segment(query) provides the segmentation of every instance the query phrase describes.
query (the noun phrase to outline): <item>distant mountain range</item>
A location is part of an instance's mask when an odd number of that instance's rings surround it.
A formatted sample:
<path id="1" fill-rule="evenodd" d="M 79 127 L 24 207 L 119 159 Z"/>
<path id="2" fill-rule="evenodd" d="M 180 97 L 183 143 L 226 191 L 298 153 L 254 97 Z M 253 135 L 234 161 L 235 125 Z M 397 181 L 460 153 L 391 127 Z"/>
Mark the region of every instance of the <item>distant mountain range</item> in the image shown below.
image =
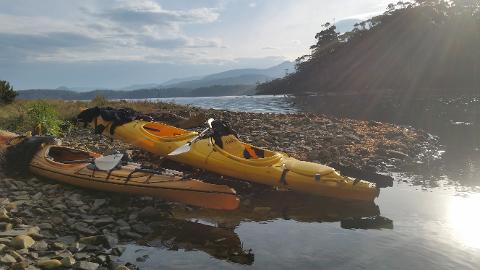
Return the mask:
<path id="1" fill-rule="evenodd" d="M 88 100 L 98 96 L 103 96 L 110 99 L 142 99 L 151 98 L 174 97 L 215 96 L 240 95 L 248 95 L 255 94 L 255 89 L 257 84 L 266 82 L 283 76 L 288 73 L 294 72 L 294 63 L 287 61 L 270 68 L 262 69 L 240 69 L 230 70 L 201 77 L 189 77 L 170 80 L 162 84 L 145 84 L 128 86 L 118 90 L 105 90 L 75 91 L 71 88 L 63 86 L 56 89 L 32 89 L 19 91 L 19 99 L 38 99 L 42 98 L 53 99 L 78 100 Z"/>
<path id="2" fill-rule="evenodd" d="M 134 85 L 122 88 L 121 90 L 133 90 L 155 88 L 184 88 L 193 89 L 203 87 L 208 87 L 218 85 L 254 85 L 270 81 L 284 76 L 288 73 L 291 73 L 295 71 L 295 63 L 288 61 L 286 61 L 278 65 L 264 69 L 238 69 L 230 70 L 205 76 L 198 76 L 173 79 L 160 84 L 150 84 Z"/>

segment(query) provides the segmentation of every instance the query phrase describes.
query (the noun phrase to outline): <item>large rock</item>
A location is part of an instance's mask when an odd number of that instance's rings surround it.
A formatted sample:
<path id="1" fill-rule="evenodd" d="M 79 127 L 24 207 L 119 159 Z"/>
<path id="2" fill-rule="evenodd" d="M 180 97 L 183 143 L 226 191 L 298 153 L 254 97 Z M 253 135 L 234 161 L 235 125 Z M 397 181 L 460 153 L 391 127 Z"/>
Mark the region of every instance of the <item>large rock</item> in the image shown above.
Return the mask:
<path id="1" fill-rule="evenodd" d="M 10 245 L 12 247 L 16 249 L 20 249 L 29 248 L 33 245 L 35 244 L 35 240 L 33 240 L 30 236 L 26 235 L 18 235 L 11 240 Z"/>

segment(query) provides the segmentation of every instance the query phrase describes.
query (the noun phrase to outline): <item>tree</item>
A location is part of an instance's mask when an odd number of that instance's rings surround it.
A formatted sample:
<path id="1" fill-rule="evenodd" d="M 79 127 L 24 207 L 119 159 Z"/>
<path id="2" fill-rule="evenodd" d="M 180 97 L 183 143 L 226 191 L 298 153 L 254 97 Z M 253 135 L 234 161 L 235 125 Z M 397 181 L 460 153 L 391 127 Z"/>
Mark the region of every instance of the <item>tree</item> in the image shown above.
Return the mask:
<path id="1" fill-rule="evenodd" d="M 10 82 L 4 81 L 0 81 L 0 104 L 9 104 L 13 102 L 18 94 L 17 93 L 9 83 Z"/>
<path id="2" fill-rule="evenodd" d="M 339 34 L 336 30 L 336 26 L 330 24 L 328 22 L 321 26 L 325 29 L 315 35 L 315 38 L 318 42 L 310 47 L 312 51 L 312 56 L 318 56 L 318 54 L 325 50 L 334 46 L 339 42 Z"/>

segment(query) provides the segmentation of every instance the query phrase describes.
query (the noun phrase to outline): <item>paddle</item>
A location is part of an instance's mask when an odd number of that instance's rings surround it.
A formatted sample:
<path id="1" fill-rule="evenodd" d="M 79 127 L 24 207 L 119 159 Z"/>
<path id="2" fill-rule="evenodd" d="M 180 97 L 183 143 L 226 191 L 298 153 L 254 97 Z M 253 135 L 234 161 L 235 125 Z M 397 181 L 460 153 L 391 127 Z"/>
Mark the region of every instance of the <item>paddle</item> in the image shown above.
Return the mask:
<path id="1" fill-rule="evenodd" d="M 214 120 L 215 119 L 211 118 L 207 120 L 208 127 L 204 130 L 198 135 L 183 145 L 175 149 L 166 156 L 172 156 L 182 154 L 187 152 L 191 150 L 191 145 L 200 138 L 204 136 L 212 127 L 212 123 Z"/>
<path id="2" fill-rule="evenodd" d="M 100 170 L 109 171 L 115 168 L 121 161 L 124 155 L 125 154 L 113 154 L 111 155 L 104 156 L 97 158 L 91 158 L 83 160 L 77 160 L 65 161 L 62 163 L 66 164 L 87 163 L 91 163 L 95 164 L 96 168 Z"/>
<path id="3" fill-rule="evenodd" d="M 94 162 L 95 166 L 100 170 L 109 171 L 115 168 L 121 161 L 124 156 L 124 154 L 112 154 L 114 155 L 103 156 L 95 159 Z"/>

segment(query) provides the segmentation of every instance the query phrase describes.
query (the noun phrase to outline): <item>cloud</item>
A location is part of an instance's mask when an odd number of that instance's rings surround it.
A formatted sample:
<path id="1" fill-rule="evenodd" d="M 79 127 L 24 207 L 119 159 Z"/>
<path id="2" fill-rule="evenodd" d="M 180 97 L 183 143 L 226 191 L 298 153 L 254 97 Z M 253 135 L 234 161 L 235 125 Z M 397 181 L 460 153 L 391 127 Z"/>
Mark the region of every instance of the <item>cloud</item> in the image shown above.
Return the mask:
<path id="1" fill-rule="evenodd" d="M 88 46 L 98 44 L 97 40 L 87 36 L 75 33 L 63 32 L 50 32 L 52 33 L 40 34 L 27 34 L 5 33 L 0 33 L 0 48 L 32 49 L 43 51 L 51 51 L 59 48 Z"/>
<path id="2" fill-rule="evenodd" d="M 199 8 L 187 10 L 170 10 L 164 9 L 157 3 L 153 1 L 144 0 L 142 1 L 128 1 L 117 7 L 100 13 L 97 15 L 123 25 L 132 27 L 145 26 L 158 26 L 171 25 L 181 23 L 208 23 L 216 21 L 218 19 L 219 15 L 214 8 Z"/>

